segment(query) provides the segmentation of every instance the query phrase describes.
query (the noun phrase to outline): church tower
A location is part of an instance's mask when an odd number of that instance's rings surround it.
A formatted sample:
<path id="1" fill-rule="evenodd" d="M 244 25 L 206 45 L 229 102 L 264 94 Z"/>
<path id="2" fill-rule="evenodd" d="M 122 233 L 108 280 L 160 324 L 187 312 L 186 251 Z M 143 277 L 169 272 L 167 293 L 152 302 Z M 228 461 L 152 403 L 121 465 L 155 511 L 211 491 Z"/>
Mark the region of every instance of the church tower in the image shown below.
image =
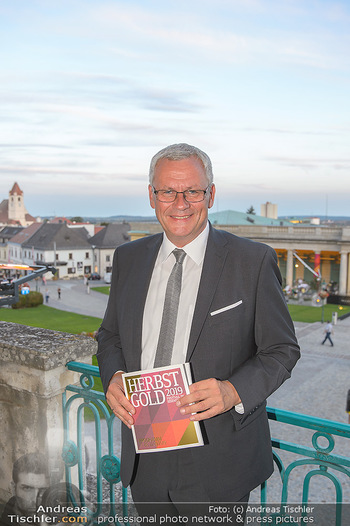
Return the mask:
<path id="1" fill-rule="evenodd" d="M 23 197 L 23 193 L 16 181 L 13 186 L 9 193 L 8 210 L 8 219 L 13 221 L 18 222 L 25 227 L 27 225 L 26 214 L 28 214 L 26 209 L 24 205 Z"/>

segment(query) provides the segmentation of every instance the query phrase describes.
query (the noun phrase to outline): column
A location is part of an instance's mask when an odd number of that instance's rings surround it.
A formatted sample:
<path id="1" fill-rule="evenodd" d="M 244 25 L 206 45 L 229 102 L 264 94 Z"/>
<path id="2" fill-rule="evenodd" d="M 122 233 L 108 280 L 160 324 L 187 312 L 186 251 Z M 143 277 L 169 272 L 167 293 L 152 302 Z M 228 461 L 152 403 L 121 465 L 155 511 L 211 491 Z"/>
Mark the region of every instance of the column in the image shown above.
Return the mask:
<path id="1" fill-rule="evenodd" d="M 287 249 L 287 261 L 286 280 L 286 284 L 290 286 L 291 288 L 293 285 L 293 250 L 289 249 L 288 251 Z"/>
<path id="2" fill-rule="evenodd" d="M 342 295 L 346 295 L 347 291 L 347 281 L 348 253 L 344 251 L 341 251 L 340 267 L 339 276 L 339 294 Z"/>
<path id="3" fill-rule="evenodd" d="M 321 271 L 321 254 L 317 252 L 315 252 L 314 257 L 314 271 L 320 275 Z"/>

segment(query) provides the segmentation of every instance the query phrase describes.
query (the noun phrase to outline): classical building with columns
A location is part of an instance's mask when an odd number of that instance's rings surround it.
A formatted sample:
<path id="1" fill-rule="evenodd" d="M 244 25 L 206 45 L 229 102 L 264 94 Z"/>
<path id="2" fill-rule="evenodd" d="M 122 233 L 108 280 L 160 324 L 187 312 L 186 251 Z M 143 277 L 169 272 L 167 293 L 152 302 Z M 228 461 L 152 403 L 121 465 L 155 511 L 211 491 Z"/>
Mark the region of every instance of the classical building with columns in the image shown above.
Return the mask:
<path id="1" fill-rule="evenodd" d="M 312 269 L 321 273 L 321 282 L 327 284 L 331 282 L 337 284 L 339 295 L 350 295 L 350 227 L 338 226 L 312 226 L 286 225 L 282 226 L 272 225 L 236 225 L 214 224 L 215 228 L 226 230 L 239 236 L 265 243 L 274 248 L 278 256 L 278 261 L 282 276 L 284 286 L 288 285 L 292 287 L 299 278 L 310 284 L 315 282 L 314 274 L 303 265 L 294 255 L 298 256 Z M 162 231 L 161 227 L 158 222 L 149 223 L 131 223 L 132 231 L 143 232 L 143 236 Z"/>
<path id="2" fill-rule="evenodd" d="M 333 282 L 337 284 L 339 294 L 350 295 L 350 227 L 322 226 L 283 226 L 279 227 L 273 226 L 227 226 L 221 225 L 222 228 L 235 234 L 268 244 L 276 251 L 281 272 L 285 285 L 293 285 L 299 278 L 308 283 L 312 283 L 315 279 L 314 274 L 298 261 L 294 254 L 298 256 L 312 269 L 321 274 L 322 283 Z"/>

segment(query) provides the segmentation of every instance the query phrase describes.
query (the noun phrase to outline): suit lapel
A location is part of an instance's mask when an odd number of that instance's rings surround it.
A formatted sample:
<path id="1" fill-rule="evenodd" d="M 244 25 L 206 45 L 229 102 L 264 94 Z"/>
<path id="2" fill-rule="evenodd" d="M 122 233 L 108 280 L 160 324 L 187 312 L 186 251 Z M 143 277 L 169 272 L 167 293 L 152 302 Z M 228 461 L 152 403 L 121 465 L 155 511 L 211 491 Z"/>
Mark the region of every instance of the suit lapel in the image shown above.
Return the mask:
<path id="1" fill-rule="evenodd" d="M 226 260 L 227 254 L 226 242 L 222 237 L 219 232 L 214 230 L 210 224 L 210 229 L 199 288 L 196 303 L 189 340 L 186 360 L 189 361 L 193 353 L 204 323 L 209 312 L 211 304 L 221 277 L 222 271 Z"/>

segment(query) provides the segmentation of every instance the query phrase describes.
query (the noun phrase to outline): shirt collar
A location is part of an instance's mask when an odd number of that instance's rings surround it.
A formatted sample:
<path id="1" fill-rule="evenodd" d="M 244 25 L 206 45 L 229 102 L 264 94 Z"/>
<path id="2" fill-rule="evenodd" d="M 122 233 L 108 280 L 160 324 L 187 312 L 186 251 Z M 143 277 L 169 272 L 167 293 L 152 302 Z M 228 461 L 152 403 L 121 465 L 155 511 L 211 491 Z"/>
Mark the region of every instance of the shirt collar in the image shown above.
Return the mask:
<path id="1" fill-rule="evenodd" d="M 204 258 L 207 243 L 209 232 L 209 222 L 207 222 L 205 229 L 191 242 L 184 246 L 183 249 L 186 253 L 197 265 L 201 264 Z M 162 263 L 166 260 L 176 247 L 168 238 L 164 232 L 163 237 L 163 241 L 161 247 L 159 256 Z"/>

